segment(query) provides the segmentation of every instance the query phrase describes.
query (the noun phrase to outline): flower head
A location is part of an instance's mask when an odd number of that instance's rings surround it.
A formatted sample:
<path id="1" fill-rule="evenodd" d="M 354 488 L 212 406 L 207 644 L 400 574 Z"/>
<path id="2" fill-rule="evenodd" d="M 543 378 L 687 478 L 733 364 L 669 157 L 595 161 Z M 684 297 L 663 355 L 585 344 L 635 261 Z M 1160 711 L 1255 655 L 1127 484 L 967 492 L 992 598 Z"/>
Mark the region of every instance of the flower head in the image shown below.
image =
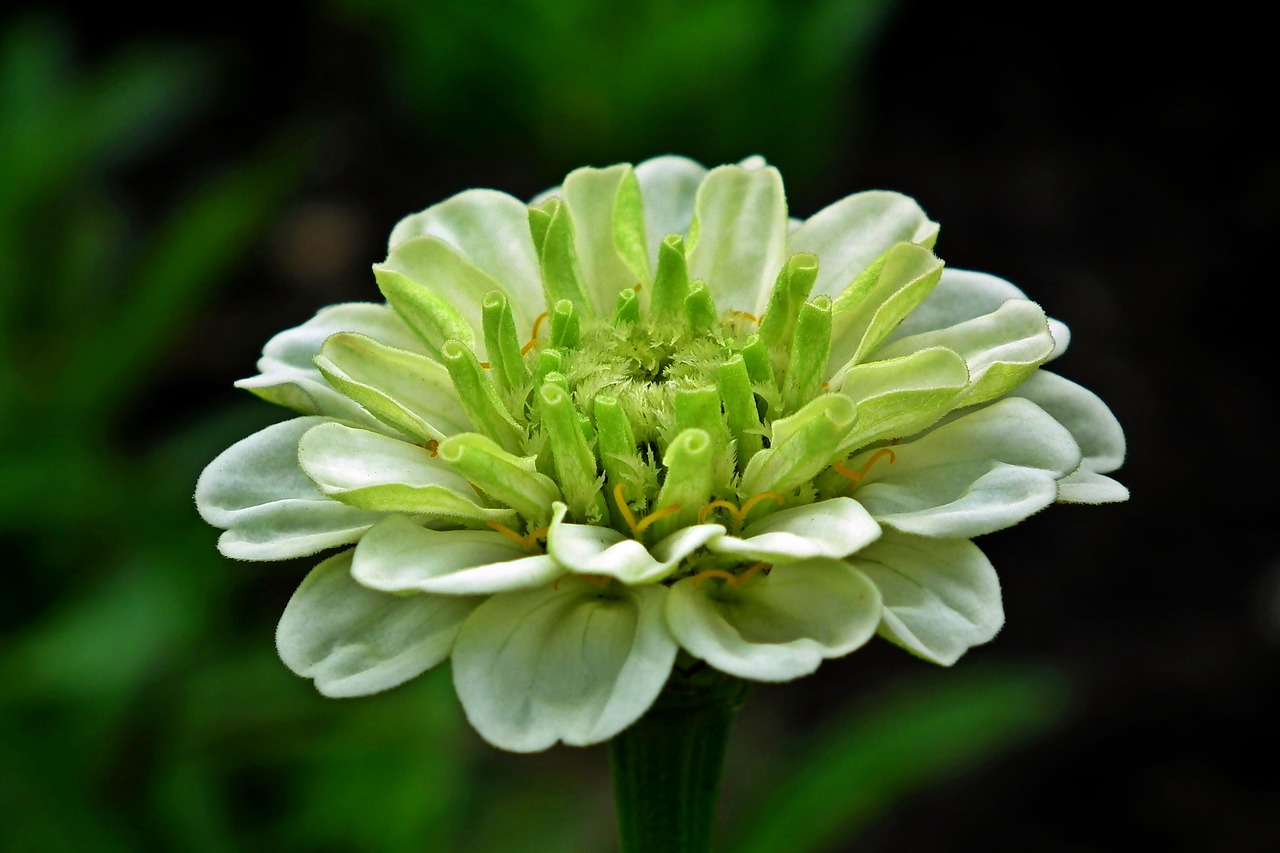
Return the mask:
<path id="1" fill-rule="evenodd" d="M 386 302 L 335 305 L 267 342 L 257 375 L 237 384 L 299 413 L 232 446 L 209 465 L 197 486 L 196 501 L 227 557 L 281 560 L 340 548 L 308 574 L 284 612 L 276 638 L 283 662 L 331 697 L 363 695 L 396 686 L 451 657 L 456 690 L 472 724 L 492 744 L 519 752 L 606 741 L 647 711 L 676 667 L 699 660 L 728 675 L 760 681 L 791 680 L 880 636 L 944 666 L 994 636 L 1004 622 L 997 575 L 971 538 L 1015 524 L 1056 501 L 1096 503 L 1124 500 L 1128 492 L 1108 476 L 1124 459 L 1124 436 L 1107 407 L 1091 392 L 1042 368 L 1067 347 L 1067 330 L 1011 284 L 986 274 L 947 270 L 932 251 L 939 227 L 908 197 L 878 190 L 851 195 L 803 221 L 789 218 L 781 176 L 758 158 L 710 170 L 682 157 L 660 157 L 640 164 L 580 169 L 529 205 L 499 192 L 472 189 L 400 221 L 374 274 Z"/>

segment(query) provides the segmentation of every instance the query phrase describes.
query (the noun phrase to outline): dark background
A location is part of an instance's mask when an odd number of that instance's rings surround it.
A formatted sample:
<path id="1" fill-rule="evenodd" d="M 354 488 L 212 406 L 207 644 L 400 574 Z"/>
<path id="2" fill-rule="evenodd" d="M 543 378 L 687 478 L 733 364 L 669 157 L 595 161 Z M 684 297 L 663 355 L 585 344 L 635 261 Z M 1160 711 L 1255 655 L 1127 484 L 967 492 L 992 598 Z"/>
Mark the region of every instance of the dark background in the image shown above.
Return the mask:
<path id="1" fill-rule="evenodd" d="M 731 747 L 722 818 L 726 851 L 971 851 L 1004 842 L 1033 851 L 1280 850 L 1280 787 L 1272 771 L 1280 660 L 1280 551 L 1274 534 L 1275 386 L 1264 347 L 1275 335 L 1269 289 L 1280 177 L 1269 113 L 1275 109 L 1266 28 L 1225 6 L 1192 19 L 1130 19 L 1112 7 L 1039 7 L 1011 15 L 1003 4 L 777 2 L 464 4 L 338 1 L 314 5 L 222 6 L 187 20 L 109 7 L 35 6 L 0 17 L 0 439 L 0 543 L 7 555 L 0 605 L 0 847 L 6 850 L 611 850 L 613 832 L 604 751 L 561 748 L 533 757 L 491 750 L 463 722 L 445 671 L 373 700 L 324 701 L 273 659 L 274 621 L 311 561 L 252 565 L 222 560 L 189 501 L 196 474 L 223 446 L 285 414 L 234 390 L 268 337 L 335 301 L 376 299 L 369 270 L 397 218 L 474 185 L 531 197 L 573 168 L 680 152 L 711 165 L 761 153 L 783 170 L 793 214 L 803 217 L 860 188 L 911 193 L 943 228 L 936 252 L 952 266 L 1001 274 L 1073 329 L 1072 349 L 1053 368 L 1106 399 L 1128 433 L 1127 505 L 1059 507 L 980 542 L 1002 575 L 1008 625 L 995 641 L 942 672 L 879 641 L 795 684 L 762 687 L 745 709 Z"/>

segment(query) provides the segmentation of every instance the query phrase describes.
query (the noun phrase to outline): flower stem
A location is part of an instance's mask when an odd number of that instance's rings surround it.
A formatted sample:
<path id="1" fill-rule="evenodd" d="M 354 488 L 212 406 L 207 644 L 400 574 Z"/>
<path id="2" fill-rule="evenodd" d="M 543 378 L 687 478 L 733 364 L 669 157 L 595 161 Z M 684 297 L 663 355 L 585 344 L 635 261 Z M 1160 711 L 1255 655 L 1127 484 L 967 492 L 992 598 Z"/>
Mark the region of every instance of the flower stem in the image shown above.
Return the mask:
<path id="1" fill-rule="evenodd" d="M 704 667 L 696 673 L 683 676 L 678 668 L 657 701 L 644 717 L 610 741 L 610 757 L 622 853 L 709 853 L 724 757 L 732 721 L 750 690 L 746 683 Z"/>

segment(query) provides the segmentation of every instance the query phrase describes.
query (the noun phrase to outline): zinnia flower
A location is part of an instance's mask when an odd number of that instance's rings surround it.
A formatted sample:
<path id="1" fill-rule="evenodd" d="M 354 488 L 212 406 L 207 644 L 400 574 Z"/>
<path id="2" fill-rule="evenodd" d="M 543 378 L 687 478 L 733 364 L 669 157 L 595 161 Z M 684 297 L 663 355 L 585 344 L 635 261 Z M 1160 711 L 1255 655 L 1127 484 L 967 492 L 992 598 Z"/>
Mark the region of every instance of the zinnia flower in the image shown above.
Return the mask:
<path id="1" fill-rule="evenodd" d="M 1124 434 L 1106 406 L 1093 393 L 1041 367 L 1066 349 L 1067 330 L 1011 284 L 987 274 L 948 270 L 932 251 L 939 229 L 910 197 L 883 191 L 858 192 L 801 221 L 790 218 L 780 174 L 757 158 L 711 170 L 671 155 L 631 165 L 579 169 L 531 205 L 492 190 L 468 190 L 399 222 L 374 276 L 386 302 L 335 305 L 267 342 L 257 375 L 237 385 L 299 414 L 236 443 L 207 466 L 195 493 L 202 517 L 222 529 L 220 551 L 239 560 L 279 560 L 339 549 L 310 572 L 285 609 L 276 638 L 283 663 L 331 697 L 358 696 L 391 688 L 450 658 L 457 693 L 472 725 L 492 744 L 519 752 L 608 741 L 648 710 L 674 671 L 704 666 L 756 682 L 793 680 L 879 636 L 943 666 L 996 635 L 1004 620 L 997 575 L 972 538 L 1013 525 L 1056 501 L 1094 503 L 1125 500 L 1126 489 L 1107 476 L 1124 458 Z"/>

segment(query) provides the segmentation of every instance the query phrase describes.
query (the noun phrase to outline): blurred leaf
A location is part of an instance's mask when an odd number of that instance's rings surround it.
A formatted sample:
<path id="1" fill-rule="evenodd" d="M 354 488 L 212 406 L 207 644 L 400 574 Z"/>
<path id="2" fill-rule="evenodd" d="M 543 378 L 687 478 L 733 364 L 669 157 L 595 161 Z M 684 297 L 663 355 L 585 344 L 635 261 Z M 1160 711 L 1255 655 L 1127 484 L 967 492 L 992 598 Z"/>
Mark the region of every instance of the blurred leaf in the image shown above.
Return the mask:
<path id="1" fill-rule="evenodd" d="M 102 583 L 83 590 L 27 636 L 15 642 L 0 660 L 0 671 L 10 683 L 21 686 L 22 694 L 6 690 L 5 701 L 20 697 L 54 698 L 125 697 L 139 688 L 184 649 L 203 624 L 203 598 L 199 585 L 194 585 L 167 560 L 148 560 L 140 555 L 124 567 L 108 576 Z"/>
<path id="2" fill-rule="evenodd" d="M 411 0 L 330 0 L 331 13 L 364 29 L 377 44 L 389 83 L 399 94 L 390 105 L 400 109 L 439 145 L 506 146 L 511 138 L 528 139 L 551 170 L 680 152 L 711 163 L 732 162 L 758 152 L 782 166 L 792 182 L 812 181 L 848 150 L 847 130 L 856 123 L 861 71 L 898 0 L 704 0 L 698 3 L 646 0 L 625 4 L 603 4 L 595 0 L 448 3 Z"/>
<path id="3" fill-rule="evenodd" d="M 1046 670 L 975 671 L 947 670 L 917 686 L 878 698 L 860 712 L 822 732 L 789 771 L 783 767 L 761 805 L 741 811 L 748 818 L 734 828 L 734 843 L 726 846 L 737 853 L 820 853 L 854 837 L 905 797 L 959 775 L 1051 729 L 1063 717 L 1070 694 L 1063 676 Z"/>
<path id="4" fill-rule="evenodd" d="M 267 223 L 278 214 L 283 197 L 297 186 L 305 161 L 290 135 L 250 164 L 209 183 L 174 212 L 151 243 L 117 311 L 94 325 L 95 333 L 83 337 L 69 359 L 64 394 L 76 402 L 80 416 L 102 418 L 119 409 L 147 384 L 147 365 L 162 357 L 164 349 L 176 343 L 199 310 L 207 291 L 225 279 L 230 268 L 242 258 L 249 247 L 261 239 Z"/>
<path id="5" fill-rule="evenodd" d="M 12 322 L 21 297 L 31 298 L 50 247 L 50 235 L 31 226 L 36 207 L 56 204 L 61 194 L 83 192 L 82 182 L 122 160 L 136 159 L 202 104 L 208 78 L 207 63 L 194 53 L 153 46 L 116 57 L 90 74 L 73 74 L 70 41 L 61 26 L 49 21 L 24 21 L 0 33 L 0 187 L 0 257 L 7 259 L 0 271 L 0 338 Z"/>

